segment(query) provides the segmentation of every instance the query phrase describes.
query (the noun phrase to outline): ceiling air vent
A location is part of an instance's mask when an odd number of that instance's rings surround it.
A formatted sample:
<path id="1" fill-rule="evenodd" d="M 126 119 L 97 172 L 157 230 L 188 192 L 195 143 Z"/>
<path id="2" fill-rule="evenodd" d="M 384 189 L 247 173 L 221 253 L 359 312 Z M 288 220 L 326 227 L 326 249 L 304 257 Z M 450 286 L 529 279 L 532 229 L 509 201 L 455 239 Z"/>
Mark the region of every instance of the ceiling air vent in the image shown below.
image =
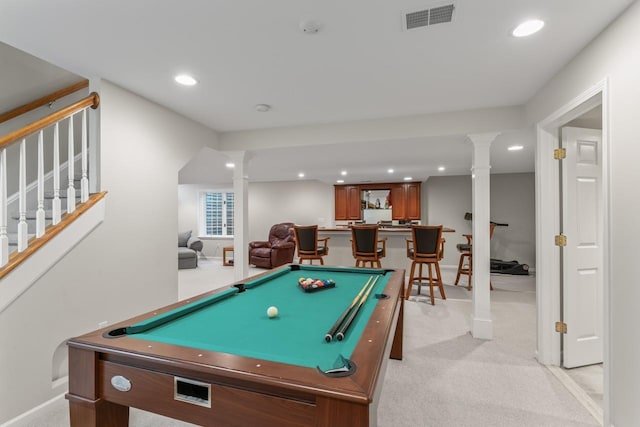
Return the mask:
<path id="1" fill-rule="evenodd" d="M 437 24 L 452 22 L 453 14 L 455 8 L 453 4 L 450 4 L 412 12 L 406 14 L 405 17 L 406 30 L 430 26 Z"/>

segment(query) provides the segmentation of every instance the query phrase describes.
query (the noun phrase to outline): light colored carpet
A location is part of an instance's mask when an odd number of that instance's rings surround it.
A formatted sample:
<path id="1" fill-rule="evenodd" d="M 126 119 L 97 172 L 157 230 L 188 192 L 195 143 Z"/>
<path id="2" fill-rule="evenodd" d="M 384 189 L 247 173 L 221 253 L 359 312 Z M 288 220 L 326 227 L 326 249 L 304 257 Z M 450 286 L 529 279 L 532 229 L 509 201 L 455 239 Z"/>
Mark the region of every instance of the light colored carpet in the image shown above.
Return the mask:
<path id="1" fill-rule="evenodd" d="M 469 333 L 468 321 L 471 310 L 471 292 L 459 287 L 445 286 L 447 301 L 436 300 L 435 307 L 429 304 L 426 296 L 413 296 L 405 306 L 404 361 L 391 361 L 386 374 L 378 415 L 380 426 L 439 426 L 543 426 L 547 427 L 592 426 L 599 425 L 547 369 L 535 361 L 535 278 L 530 277 L 493 275 L 492 309 L 494 324 L 494 339 L 490 341 L 473 339 Z M 445 283 L 453 283 L 453 273 L 444 272 Z"/>
<path id="2" fill-rule="evenodd" d="M 531 277 L 493 275 L 492 310 L 494 322 L 494 339 L 490 341 L 473 339 L 469 333 L 468 321 L 471 309 L 471 292 L 461 287 L 445 286 L 447 301 L 441 301 L 436 290 L 436 304 L 432 307 L 428 301 L 428 289 L 422 288 L 423 295 L 416 296 L 415 288 L 411 298 L 405 305 L 404 361 L 389 361 L 378 408 L 378 426 L 383 427 L 501 427 L 563 427 L 596 426 L 600 425 L 551 373 L 535 361 L 535 279 Z M 233 267 L 222 267 L 219 259 L 202 260 L 197 270 L 179 270 L 180 298 L 188 297 L 233 282 Z M 30 421 L 11 427 L 64 427 L 69 425 L 66 402 L 62 399 Z M 137 427 L 179 427 L 192 425 L 133 409 L 129 425 Z M 443 271 L 446 285 L 452 283 L 453 271 Z M 255 269 L 251 274 L 265 270 Z"/>

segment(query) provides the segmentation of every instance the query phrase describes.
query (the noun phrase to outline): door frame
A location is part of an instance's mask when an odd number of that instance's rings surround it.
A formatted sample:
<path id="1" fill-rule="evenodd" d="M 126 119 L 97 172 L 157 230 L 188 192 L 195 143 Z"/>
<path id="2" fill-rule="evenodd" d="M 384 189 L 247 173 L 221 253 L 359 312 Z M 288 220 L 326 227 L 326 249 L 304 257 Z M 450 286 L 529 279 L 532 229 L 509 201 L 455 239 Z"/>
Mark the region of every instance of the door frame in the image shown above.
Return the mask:
<path id="1" fill-rule="evenodd" d="M 553 149 L 558 147 L 559 128 L 596 106 L 602 104 L 602 182 L 603 224 L 603 335 L 604 347 L 603 351 L 604 393 L 603 409 L 605 426 L 610 425 L 610 404 L 609 397 L 611 386 L 611 305 L 610 288 L 611 278 L 610 265 L 611 205 L 610 201 L 609 132 L 610 110 L 608 76 L 583 92 L 536 125 L 537 137 L 535 176 L 536 186 L 536 300 L 537 322 L 537 343 L 536 356 L 539 362 L 545 365 L 561 366 L 561 335 L 555 331 L 555 322 L 561 319 L 561 268 L 559 247 L 555 246 L 554 237 L 559 231 L 561 202 L 560 197 L 560 178 L 557 160 L 553 160 Z"/>

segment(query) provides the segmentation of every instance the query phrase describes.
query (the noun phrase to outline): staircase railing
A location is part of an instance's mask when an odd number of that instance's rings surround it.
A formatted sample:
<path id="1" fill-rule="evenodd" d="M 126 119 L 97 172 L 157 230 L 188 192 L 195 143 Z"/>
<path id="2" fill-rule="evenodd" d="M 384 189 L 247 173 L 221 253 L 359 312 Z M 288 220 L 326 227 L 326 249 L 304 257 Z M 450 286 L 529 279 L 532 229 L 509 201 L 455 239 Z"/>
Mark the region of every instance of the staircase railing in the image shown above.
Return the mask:
<path id="1" fill-rule="evenodd" d="M 35 215 L 35 238 L 43 237 L 46 228 L 44 202 L 45 198 L 44 169 L 44 161 L 45 129 L 52 127 L 53 131 L 51 138 L 47 142 L 53 144 L 53 193 L 51 219 L 52 226 L 59 224 L 62 218 L 60 171 L 60 124 L 66 121 L 68 125 L 67 145 L 68 149 L 67 174 L 68 178 L 66 214 L 72 214 L 76 208 L 76 197 L 74 161 L 75 154 L 74 141 L 74 117 L 78 116 L 81 123 L 81 160 L 80 201 L 83 203 L 89 200 L 87 110 L 97 108 L 99 104 L 99 95 L 95 92 L 75 103 L 27 125 L 0 138 L 0 268 L 4 267 L 9 261 L 8 209 L 7 196 L 8 171 L 7 166 L 7 150 L 12 145 L 19 144 L 19 169 L 18 173 L 19 215 L 17 227 L 17 249 L 19 253 L 26 251 L 29 246 L 29 239 L 27 217 L 27 138 L 37 134 L 37 209 Z"/>
<path id="2" fill-rule="evenodd" d="M 66 96 L 74 93 L 89 86 L 89 81 L 85 79 L 54 92 L 38 99 L 25 104 L 4 113 L 0 114 L 0 124 L 32 111 L 47 104 L 51 106 L 53 103 Z"/>

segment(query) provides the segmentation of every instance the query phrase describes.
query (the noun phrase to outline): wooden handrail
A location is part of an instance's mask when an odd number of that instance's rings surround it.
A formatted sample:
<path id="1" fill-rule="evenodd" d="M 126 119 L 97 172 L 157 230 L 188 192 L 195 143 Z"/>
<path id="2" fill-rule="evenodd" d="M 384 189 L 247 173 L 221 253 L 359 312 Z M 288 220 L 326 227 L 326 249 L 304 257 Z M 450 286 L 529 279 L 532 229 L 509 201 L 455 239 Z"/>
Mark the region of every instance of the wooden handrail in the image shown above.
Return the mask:
<path id="1" fill-rule="evenodd" d="M 61 98 L 89 86 L 89 81 L 85 79 L 36 100 L 23 105 L 4 113 L 0 114 L 0 123 L 3 123 L 14 118 L 43 106 L 51 103 Z"/>
<path id="2" fill-rule="evenodd" d="M 100 101 L 99 96 L 96 92 L 92 92 L 90 95 L 77 102 L 47 116 L 33 122 L 19 129 L 0 138 L 0 149 L 1 149 L 55 123 L 68 116 L 89 106 L 94 109 L 98 108 Z"/>
<path id="3" fill-rule="evenodd" d="M 80 205 L 74 212 L 64 215 L 59 223 L 54 225 L 47 227 L 45 234 L 39 238 L 32 238 L 29 243 L 27 249 L 22 252 L 15 252 L 10 255 L 9 261 L 4 267 L 0 268 L 0 280 L 8 274 L 54 237 L 76 220 L 80 216 L 105 197 L 107 191 L 98 193 L 92 195 L 88 201 Z"/>

